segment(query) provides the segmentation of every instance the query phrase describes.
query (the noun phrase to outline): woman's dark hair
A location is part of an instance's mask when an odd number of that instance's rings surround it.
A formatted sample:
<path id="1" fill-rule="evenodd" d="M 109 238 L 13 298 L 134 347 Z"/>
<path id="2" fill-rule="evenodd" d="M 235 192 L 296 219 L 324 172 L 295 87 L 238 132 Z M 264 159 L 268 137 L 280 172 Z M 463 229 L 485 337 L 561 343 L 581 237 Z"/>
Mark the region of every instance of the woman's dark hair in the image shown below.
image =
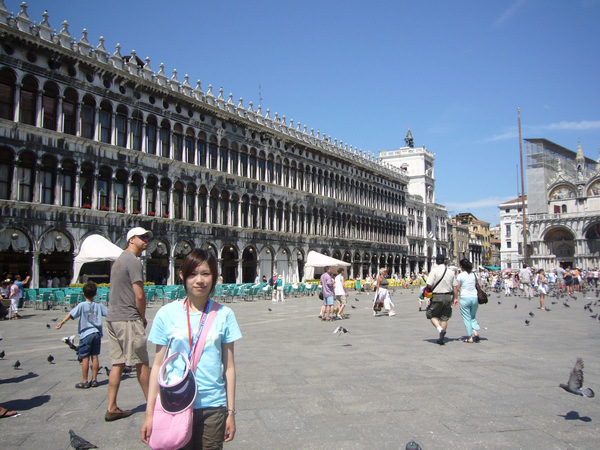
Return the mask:
<path id="1" fill-rule="evenodd" d="M 83 294 L 86 299 L 92 299 L 96 296 L 97 290 L 97 284 L 93 281 L 87 281 L 82 288 L 82 290 Z"/>
<path id="2" fill-rule="evenodd" d="M 187 289 L 186 282 L 187 279 L 197 267 L 206 262 L 208 265 L 213 279 L 211 289 L 209 295 L 213 294 L 216 285 L 218 281 L 218 265 L 217 260 L 213 253 L 202 249 L 195 249 L 184 258 L 181 268 L 181 276 L 183 280 L 184 289 Z"/>
<path id="3" fill-rule="evenodd" d="M 462 269 L 470 273 L 472 272 L 473 267 L 472 263 L 468 260 L 466 259 L 462 259 L 459 263 Z"/>

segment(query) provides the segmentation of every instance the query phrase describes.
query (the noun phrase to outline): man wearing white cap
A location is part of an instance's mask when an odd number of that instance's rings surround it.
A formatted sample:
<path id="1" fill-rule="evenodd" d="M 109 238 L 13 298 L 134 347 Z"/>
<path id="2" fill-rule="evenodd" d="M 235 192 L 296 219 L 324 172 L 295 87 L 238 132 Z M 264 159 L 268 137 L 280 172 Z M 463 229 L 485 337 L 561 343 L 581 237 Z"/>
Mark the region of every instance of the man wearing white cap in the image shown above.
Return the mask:
<path id="1" fill-rule="evenodd" d="M 123 371 L 126 365 L 130 366 L 135 365 L 138 381 L 147 400 L 149 377 L 149 360 L 147 351 L 145 330 L 147 323 L 145 315 L 146 309 L 146 300 L 143 288 L 144 279 L 143 274 L 143 267 L 139 257 L 148 246 L 149 240 L 153 233 L 141 227 L 137 227 L 130 230 L 127 234 L 127 246 L 122 253 L 113 264 L 111 271 L 108 313 L 106 323 L 112 366 L 109 376 L 108 395 L 108 409 L 105 415 L 105 421 L 112 421 L 130 416 L 132 410 L 122 410 L 118 408 L 116 399 Z"/>

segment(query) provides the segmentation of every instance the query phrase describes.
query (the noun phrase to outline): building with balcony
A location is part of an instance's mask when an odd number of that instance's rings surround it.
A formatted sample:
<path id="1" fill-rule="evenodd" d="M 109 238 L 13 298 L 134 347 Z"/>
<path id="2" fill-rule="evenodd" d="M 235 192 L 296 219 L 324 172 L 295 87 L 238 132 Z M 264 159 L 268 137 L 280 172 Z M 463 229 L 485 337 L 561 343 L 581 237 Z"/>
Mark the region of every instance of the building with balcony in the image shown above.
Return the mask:
<path id="1" fill-rule="evenodd" d="M 233 100 L 233 95 L 202 88 L 199 80 L 193 87 L 187 74 L 181 81 L 176 69 L 168 77 L 162 64 L 155 73 L 148 57 L 143 62 L 133 51 L 123 56 L 119 45 L 112 53 L 106 50 L 104 38 L 92 46 L 84 29 L 80 38 L 72 37 L 67 20 L 56 33 L 45 11 L 37 25 L 29 16 L 25 2 L 14 16 L 0 3 L 0 270 L 4 273 L 31 274 L 33 288 L 55 275 L 70 280 L 74 258 L 86 237 L 97 233 L 124 248 L 126 231 L 138 225 L 154 231 L 154 237 L 142 258 L 148 281 L 173 281 L 184 256 L 195 247 L 209 248 L 218 258 L 224 282 L 248 282 L 277 271 L 288 282 L 302 280 L 305 257 L 311 249 L 351 263 L 349 276 L 364 276 L 386 266 L 391 274 L 402 274 L 429 266 L 436 252 L 444 251 L 447 238 L 443 206 L 435 204 L 432 184 L 426 184 L 419 195 L 408 192 L 412 175 L 367 153 L 278 114 Z M 85 265 L 81 273 L 108 275 L 108 264 Z"/>

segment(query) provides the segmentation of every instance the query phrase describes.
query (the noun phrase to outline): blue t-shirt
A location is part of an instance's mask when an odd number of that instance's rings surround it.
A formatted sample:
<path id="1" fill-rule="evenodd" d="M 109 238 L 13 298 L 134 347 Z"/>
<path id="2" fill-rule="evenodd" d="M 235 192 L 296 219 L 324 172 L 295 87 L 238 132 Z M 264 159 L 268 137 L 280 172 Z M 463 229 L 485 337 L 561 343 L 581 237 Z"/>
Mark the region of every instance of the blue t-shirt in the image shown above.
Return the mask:
<path id="1" fill-rule="evenodd" d="M 96 302 L 85 301 L 85 302 L 80 303 L 70 311 L 70 315 L 75 319 L 80 317 L 78 328 L 79 338 L 80 340 L 89 335 L 95 333 L 100 333 L 100 337 L 103 337 L 102 326 L 102 316 L 106 316 L 108 312 L 106 306 L 100 303 Z"/>
<path id="2" fill-rule="evenodd" d="M 20 291 L 19 295 L 19 299 L 23 299 L 24 297 L 24 282 L 22 281 L 14 281 L 14 284 L 18 287 Z"/>
<path id="3" fill-rule="evenodd" d="M 457 277 L 457 282 L 461 282 L 460 291 L 460 298 L 477 298 L 477 291 L 475 285 L 476 278 L 474 273 L 469 273 L 463 270 Z"/>
<path id="4" fill-rule="evenodd" d="M 242 335 L 233 311 L 229 308 L 221 304 L 207 337 L 200 361 L 195 372 L 197 386 L 198 390 L 194 404 L 194 409 L 223 406 L 227 404 L 226 400 L 225 381 L 223 376 L 222 349 L 222 344 L 230 343 L 240 339 Z M 166 358 L 177 351 L 188 356 L 190 350 L 187 317 L 186 311 L 181 301 L 175 301 L 164 306 L 156 313 L 148 339 L 156 344 L 165 346 L 169 344 L 169 338 L 173 336 Z M 170 382 L 174 379 L 179 379 L 183 374 L 183 361 L 178 357 L 174 364 L 169 366 L 167 373 L 167 381 Z M 202 311 L 190 314 L 190 326 L 193 340 L 198 332 Z"/>

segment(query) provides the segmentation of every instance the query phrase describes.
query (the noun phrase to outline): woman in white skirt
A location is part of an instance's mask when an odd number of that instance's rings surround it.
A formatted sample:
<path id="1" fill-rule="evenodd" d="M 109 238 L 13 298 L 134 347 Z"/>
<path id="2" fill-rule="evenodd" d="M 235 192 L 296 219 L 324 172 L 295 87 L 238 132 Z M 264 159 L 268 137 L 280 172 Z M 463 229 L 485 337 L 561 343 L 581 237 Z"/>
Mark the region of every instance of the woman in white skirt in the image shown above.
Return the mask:
<path id="1" fill-rule="evenodd" d="M 378 300 L 383 302 L 384 308 L 388 311 L 388 315 L 393 316 L 397 314 L 393 310 L 394 305 L 392 301 L 388 290 L 389 282 L 387 278 L 387 274 L 388 272 L 386 268 L 382 268 L 380 271 L 380 276 L 377 278 L 376 293 L 374 301 L 374 315 L 377 315 L 377 311 L 375 309 L 375 305 Z"/>
<path id="2" fill-rule="evenodd" d="M 548 282 L 545 273 L 544 269 L 540 269 L 536 277 L 535 282 L 538 287 L 538 291 L 540 295 L 540 309 L 545 310 L 544 302 L 545 296 L 548 292 Z"/>

